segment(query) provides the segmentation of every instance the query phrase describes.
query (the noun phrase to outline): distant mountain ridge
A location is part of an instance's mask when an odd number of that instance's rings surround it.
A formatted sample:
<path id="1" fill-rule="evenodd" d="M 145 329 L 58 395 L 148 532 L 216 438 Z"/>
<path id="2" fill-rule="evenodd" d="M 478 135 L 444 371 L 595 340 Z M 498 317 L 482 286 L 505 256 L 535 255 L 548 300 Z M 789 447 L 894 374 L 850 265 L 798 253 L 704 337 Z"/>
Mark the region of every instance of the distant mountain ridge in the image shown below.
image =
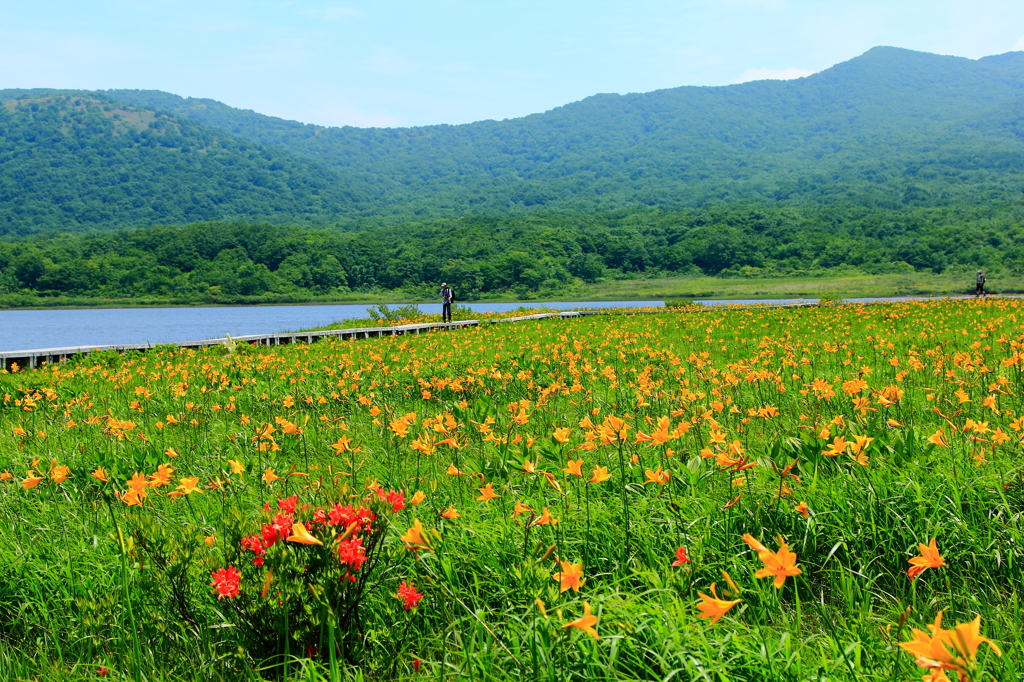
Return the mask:
<path id="1" fill-rule="evenodd" d="M 476 213 L 511 215 L 534 211 L 590 211 L 649 206 L 688 207 L 737 202 L 802 203 L 841 202 L 884 207 L 1020 201 L 1024 185 L 1024 51 L 973 60 L 881 47 L 814 75 L 790 81 L 761 81 L 722 87 L 682 87 L 641 94 L 597 95 L 542 113 L 511 120 L 392 129 L 314 126 L 235 109 L 213 100 L 184 98 L 158 91 L 107 90 L 93 93 L 47 90 L 0 90 L 0 101 L 20 100 L 15 108 L 0 106 L 0 209 L 5 231 L 26 231 L 11 204 L 19 201 L 9 141 L 11 126 L 33 127 L 28 100 L 88 96 L 125 107 L 125 111 L 161 112 L 160 126 L 174 125 L 185 138 L 217 139 L 225 169 L 232 153 L 236 170 L 266 156 L 275 159 L 260 167 L 263 181 L 234 183 L 262 200 L 206 207 L 196 219 L 255 217 L 302 222 L 395 221 Z M 189 212 L 147 208 L 135 217 L 128 210 L 115 219 L 81 217 L 77 225 L 180 223 Z M 75 150 L 58 145 L 47 154 L 88 154 L 79 143 Z M 50 184 L 57 195 L 76 192 L 57 178 Z M 50 141 L 72 134 L 64 123 L 51 130 Z M 23 164 L 34 152 L 23 140 L 18 157 Z M 127 169 L 134 160 L 122 155 L 117 162 Z M 199 173 L 176 164 L 173 173 Z M 34 189 L 49 192 L 45 182 Z"/>

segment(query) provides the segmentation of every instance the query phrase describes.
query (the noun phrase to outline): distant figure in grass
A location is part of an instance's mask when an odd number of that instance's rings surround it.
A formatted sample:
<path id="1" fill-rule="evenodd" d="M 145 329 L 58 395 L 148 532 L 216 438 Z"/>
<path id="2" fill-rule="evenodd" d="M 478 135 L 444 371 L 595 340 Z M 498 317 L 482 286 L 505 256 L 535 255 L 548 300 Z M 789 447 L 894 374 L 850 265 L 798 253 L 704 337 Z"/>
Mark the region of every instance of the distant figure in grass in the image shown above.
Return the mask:
<path id="1" fill-rule="evenodd" d="M 985 275 L 982 270 L 979 270 L 976 279 L 976 283 L 975 296 L 986 295 L 984 289 L 986 281 Z"/>
<path id="2" fill-rule="evenodd" d="M 442 283 L 440 291 L 440 295 L 442 299 L 442 314 L 443 322 L 452 322 L 451 309 L 452 303 L 454 299 L 454 293 L 452 289 L 448 287 L 447 283 Z"/>

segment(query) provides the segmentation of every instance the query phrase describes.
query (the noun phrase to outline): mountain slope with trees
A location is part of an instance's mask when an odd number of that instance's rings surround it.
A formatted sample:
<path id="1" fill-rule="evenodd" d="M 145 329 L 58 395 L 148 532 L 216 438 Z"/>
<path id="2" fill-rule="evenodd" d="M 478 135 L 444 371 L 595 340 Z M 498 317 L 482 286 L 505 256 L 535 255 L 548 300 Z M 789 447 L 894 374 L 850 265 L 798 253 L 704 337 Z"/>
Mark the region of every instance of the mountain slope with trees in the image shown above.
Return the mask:
<path id="1" fill-rule="evenodd" d="M 398 129 L 325 128 L 241 111 L 212 100 L 187 99 L 157 91 L 108 90 L 93 93 L 47 90 L 0 90 L 0 233 L 26 233 L 47 229 L 136 226 L 234 219 L 350 228 L 463 215 L 512 216 L 538 212 L 596 212 L 650 208 L 675 209 L 737 203 L 854 206 L 891 210 L 1019 202 L 1024 182 L 1024 52 L 973 60 L 877 47 L 859 57 L 801 80 L 756 82 L 722 87 L 683 87 L 642 94 L 600 95 L 520 119 Z"/>
<path id="2" fill-rule="evenodd" d="M 0 101 L 0 234 L 24 234 L 49 229 L 73 230 L 90 227 L 122 227 L 229 218 L 305 223 L 340 216 L 354 200 L 336 172 L 282 150 L 254 143 L 190 120 L 139 107 L 113 103 L 103 97 L 57 95 Z"/>
<path id="3" fill-rule="evenodd" d="M 724 87 L 683 87 L 642 94 L 596 96 L 543 113 L 511 120 L 400 129 L 325 128 L 239 111 L 210 100 L 185 99 L 153 91 L 107 91 L 108 97 L 162 109 L 267 145 L 278 147 L 342 170 L 368 174 L 387 187 L 393 211 L 413 205 L 432 212 L 482 209 L 503 212 L 541 207 L 576 210 L 645 205 L 693 206 L 738 200 L 827 201 L 839 197 L 873 205 L 975 201 L 979 191 L 986 197 L 1017 198 L 1020 193 L 1020 104 L 1024 95 L 1024 52 L 974 60 L 928 54 L 893 48 L 875 48 L 862 56 L 801 80 L 756 82 Z"/>

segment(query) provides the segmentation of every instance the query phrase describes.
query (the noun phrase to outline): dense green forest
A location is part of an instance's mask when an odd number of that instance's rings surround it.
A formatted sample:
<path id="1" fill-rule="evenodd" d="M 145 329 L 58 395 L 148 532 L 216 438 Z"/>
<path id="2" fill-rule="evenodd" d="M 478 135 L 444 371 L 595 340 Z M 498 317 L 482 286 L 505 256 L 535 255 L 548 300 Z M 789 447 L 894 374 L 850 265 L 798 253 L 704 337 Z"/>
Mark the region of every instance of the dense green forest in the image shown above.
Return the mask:
<path id="1" fill-rule="evenodd" d="M 711 274 L 748 277 L 808 273 L 834 268 L 856 268 L 868 274 L 984 267 L 1024 275 L 1024 207 L 1015 205 L 962 208 L 876 209 L 732 205 L 670 212 L 655 210 L 590 214 L 549 214 L 489 219 L 438 220 L 350 232 L 248 223 L 207 223 L 90 234 L 50 233 L 13 241 L 0 241 L 0 303 L 11 305 L 44 304 L 55 297 L 145 298 L 179 303 L 216 302 L 298 301 L 350 292 L 400 291 L 406 297 L 435 298 L 439 281 L 451 282 L 462 300 L 498 292 L 513 292 L 522 297 L 553 295 L 582 281 L 675 274 Z"/>
<path id="2" fill-rule="evenodd" d="M 859 57 L 801 80 L 756 82 L 724 87 L 683 87 L 642 94 L 600 95 L 520 119 L 398 129 L 324 128 L 238 110 L 212 100 L 187 99 L 157 91 L 108 90 L 94 93 L 50 90 L 0 90 L 0 233 L 23 234 L 42 231 L 180 224 L 210 220 L 239 220 L 351 229 L 459 216 L 524 216 L 537 212 L 590 213 L 651 208 L 670 210 L 749 202 L 786 206 L 807 204 L 892 210 L 1019 202 L 1024 182 L 1024 52 L 974 60 L 877 47 Z"/>
<path id="3" fill-rule="evenodd" d="M 350 201 L 345 188 L 331 171 L 280 150 L 264 147 L 194 122 L 127 105 L 114 105 L 100 98 L 57 96 L 0 102 L 0 233 L 23 234 L 47 228 L 65 229 L 181 223 L 218 218 L 259 218 L 287 222 L 338 215 Z"/>

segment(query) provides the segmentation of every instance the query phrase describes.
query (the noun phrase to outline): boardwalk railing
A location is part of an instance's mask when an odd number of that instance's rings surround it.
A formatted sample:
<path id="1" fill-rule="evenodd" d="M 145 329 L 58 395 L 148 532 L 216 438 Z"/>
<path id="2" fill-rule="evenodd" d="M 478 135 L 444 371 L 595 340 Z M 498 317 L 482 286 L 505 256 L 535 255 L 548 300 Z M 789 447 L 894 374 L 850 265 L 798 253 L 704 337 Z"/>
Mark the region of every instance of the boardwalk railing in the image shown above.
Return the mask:
<path id="1" fill-rule="evenodd" d="M 448 323 L 426 323 L 379 327 L 351 328 L 334 330 L 250 335 L 231 337 L 230 341 L 253 345 L 276 346 L 300 343 L 310 344 L 326 338 L 353 340 L 410 334 L 419 334 L 439 330 L 456 329 L 479 326 L 480 320 L 461 320 Z M 5 369 L 11 369 L 15 363 L 21 368 L 36 368 L 46 363 L 55 363 L 77 355 L 100 351 L 126 352 L 130 350 L 145 351 L 153 348 L 155 344 L 123 344 L 119 345 L 81 346 L 27 350 L 0 351 L 0 365 Z M 596 311 L 573 311 L 567 312 L 543 313 L 523 316 L 490 320 L 486 323 L 502 323 L 553 318 L 568 318 L 599 313 Z M 159 345 L 192 348 L 228 344 L 229 338 L 223 337 L 194 341 L 179 342 Z"/>

